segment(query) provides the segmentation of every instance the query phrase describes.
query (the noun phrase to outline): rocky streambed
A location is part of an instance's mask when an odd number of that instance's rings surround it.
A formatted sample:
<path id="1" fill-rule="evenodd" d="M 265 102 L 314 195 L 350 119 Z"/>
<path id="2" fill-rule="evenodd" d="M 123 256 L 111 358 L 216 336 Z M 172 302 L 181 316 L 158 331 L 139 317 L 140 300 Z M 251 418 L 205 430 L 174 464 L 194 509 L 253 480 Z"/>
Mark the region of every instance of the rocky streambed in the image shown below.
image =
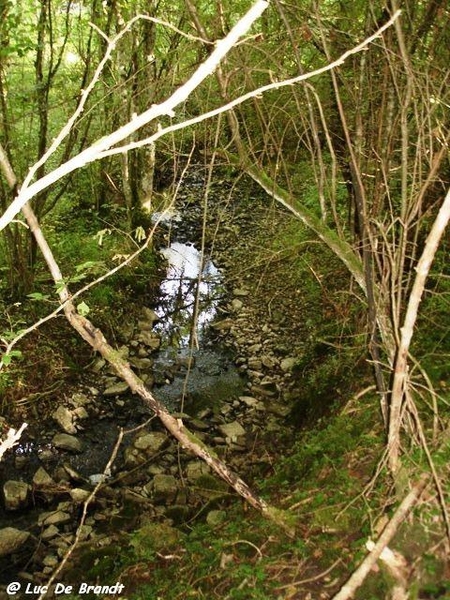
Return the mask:
<path id="1" fill-rule="evenodd" d="M 277 452 L 277 439 L 286 435 L 288 417 L 295 388 L 296 345 L 299 337 L 284 313 L 273 316 L 255 289 L 254 270 L 242 276 L 233 259 L 238 244 L 245 244 L 245 236 L 235 239 L 242 224 L 239 211 L 230 216 L 228 201 L 218 201 L 209 218 L 216 222 L 227 216 L 227 225 L 214 241 L 213 263 L 208 253 L 200 254 L 198 237 L 192 234 L 200 228 L 198 202 L 191 201 L 200 188 L 195 181 L 178 199 L 176 218 L 160 226 L 169 228 L 168 243 L 161 251 L 167 260 L 167 272 L 161 284 L 161 296 L 133 311 L 117 332 L 118 350 L 128 360 L 149 388 L 207 444 L 250 481 L 264 475 L 271 467 L 271 456 Z M 210 473 L 206 465 L 181 450 L 144 405 L 100 358 L 95 360 L 76 387 L 62 394 L 47 422 L 31 424 L 21 443 L 0 466 L 4 501 L 0 519 L 0 584 L 9 583 L 13 574 L 19 582 L 45 583 L 75 540 L 94 550 L 116 545 L 124 532 L 139 525 L 142 515 L 179 526 L 193 518 L 203 518 L 213 525 L 224 518 L 229 490 Z M 82 522 L 82 507 L 96 487 L 96 493 Z M 114 460 L 110 460 L 121 430 L 124 436 Z M 266 212 L 260 207 L 261 220 Z"/>

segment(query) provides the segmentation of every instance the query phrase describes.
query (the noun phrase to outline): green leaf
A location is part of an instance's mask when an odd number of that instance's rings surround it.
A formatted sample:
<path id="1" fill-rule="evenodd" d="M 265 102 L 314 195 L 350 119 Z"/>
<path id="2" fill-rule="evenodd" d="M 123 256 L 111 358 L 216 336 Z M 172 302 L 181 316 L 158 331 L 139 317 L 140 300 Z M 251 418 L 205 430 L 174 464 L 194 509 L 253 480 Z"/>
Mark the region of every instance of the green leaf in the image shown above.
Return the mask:
<path id="1" fill-rule="evenodd" d="M 97 265 L 101 264 L 97 261 L 88 261 L 76 266 L 76 270 L 79 274 L 81 271 L 85 271 L 90 269 L 95 266 L 99 266 Z"/>
<path id="2" fill-rule="evenodd" d="M 1 359 L 4 366 L 8 366 L 11 362 L 14 357 L 18 358 L 22 356 L 22 352 L 19 350 L 12 350 L 11 352 L 3 354 L 2 359 Z"/>
<path id="3" fill-rule="evenodd" d="M 83 301 L 77 305 L 77 309 L 78 313 L 82 316 L 85 316 L 89 314 L 90 310 L 89 306 Z"/>
<path id="4" fill-rule="evenodd" d="M 67 285 L 65 280 L 61 280 L 57 282 L 56 283 L 56 290 L 59 295 L 65 288 L 66 286 Z"/>
<path id="5" fill-rule="evenodd" d="M 49 299 L 49 295 L 40 293 L 41 292 L 34 292 L 29 294 L 28 293 L 27 297 L 33 300 L 47 300 Z"/>

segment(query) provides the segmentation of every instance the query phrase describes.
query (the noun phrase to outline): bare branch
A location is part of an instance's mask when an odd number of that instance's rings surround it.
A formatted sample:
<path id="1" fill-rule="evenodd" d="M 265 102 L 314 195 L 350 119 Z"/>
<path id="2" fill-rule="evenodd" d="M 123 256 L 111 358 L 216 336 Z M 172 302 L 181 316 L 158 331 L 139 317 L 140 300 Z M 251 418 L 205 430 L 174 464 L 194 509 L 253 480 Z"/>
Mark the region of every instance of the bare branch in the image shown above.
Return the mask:
<path id="1" fill-rule="evenodd" d="M 401 334 L 400 341 L 396 356 L 390 407 L 388 440 L 389 458 L 389 463 L 392 473 L 397 473 L 399 464 L 401 416 L 401 411 L 405 389 L 408 384 L 408 366 L 407 361 L 409 348 L 413 334 L 419 307 L 425 287 L 425 283 L 441 238 L 450 218 L 450 190 L 449 190 L 434 222 L 426 241 L 424 249 L 416 268 L 416 275 L 411 292 L 403 325 L 400 330 Z"/>

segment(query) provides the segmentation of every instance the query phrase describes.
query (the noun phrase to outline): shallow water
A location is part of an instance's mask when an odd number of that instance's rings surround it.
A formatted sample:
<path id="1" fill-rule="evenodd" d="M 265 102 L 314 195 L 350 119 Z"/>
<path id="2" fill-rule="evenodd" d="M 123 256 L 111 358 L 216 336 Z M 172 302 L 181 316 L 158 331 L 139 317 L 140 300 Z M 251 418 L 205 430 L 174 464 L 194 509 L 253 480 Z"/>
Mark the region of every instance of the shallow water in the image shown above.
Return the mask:
<path id="1" fill-rule="evenodd" d="M 160 300 L 155 310 L 161 321 L 155 326 L 155 330 L 162 335 L 162 347 L 175 349 L 188 348 L 198 348 L 205 329 L 215 318 L 219 301 L 223 295 L 223 290 L 221 274 L 212 261 L 204 256 L 194 245 L 177 242 L 173 242 L 169 247 L 162 249 L 161 253 L 167 261 L 167 268 L 166 275 L 160 287 Z"/>

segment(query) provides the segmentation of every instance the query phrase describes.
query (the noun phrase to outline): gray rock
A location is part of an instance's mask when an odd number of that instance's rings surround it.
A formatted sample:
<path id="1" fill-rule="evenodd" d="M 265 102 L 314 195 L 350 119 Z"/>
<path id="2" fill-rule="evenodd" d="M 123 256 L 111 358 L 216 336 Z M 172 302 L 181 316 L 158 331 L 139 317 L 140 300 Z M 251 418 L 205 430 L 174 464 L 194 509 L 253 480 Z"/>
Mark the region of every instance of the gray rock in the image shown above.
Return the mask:
<path id="1" fill-rule="evenodd" d="M 21 481 L 9 480 L 4 484 L 3 489 L 5 509 L 9 511 L 18 510 L 24 508 L 28 505 L 31 488 L 27 483 Z"/>
<path id="2" fill-rule="evenodd" d="M 186 477 L 189 481 L 194 482 L 202 476 L 210 473 L 210 469 L 207 464 L 202 461 L 198 460 L 196 461 L 192 461 L 187 464 L 186 471 Z"/>
<path id="3" fill-rule="evenodd" d="M 266 355 L 262 355 L 264 356 L 261 356 L 261 361 L 263 366 L 269 369 L 273 369 L 277 364 L 277 363 L 276 359 Z"/>
<path id="4" fill-rule="evenodd" d="M 69 434 L 61 433 L 62 434 L 57 434 L 53 437 L 52 442 L 56 448 L 64 450 L 75 453 L 82 453 L 83 449 L 82 443 L 75 437 Z"/>
<path id="5" fill-rule="evenodd" d="M 266 408 L 267 412 L 277 416 L 280 417 L 284 417 L 288 416 L 291 411 L 290 407 L 280 403 L 274 402 L 269 402 L 266 406 Z"/>
<path id="6" fill-rule="evenodd" d="M 42 488 L 49 488 L 55 486 L 55 482 L 52 478 L 42 466 L 36 472 L 33 477 L 33 484 L 37 489 Z"/>
<path id="7" fill-rule="evenodd" d="M 90 492 L 81 488 L 74 488 L 70 491 L 70 495 L 72 499 L 75 503 L 81 503 L 85 502 L 90 495 Z"/>
<path id="8" fill-rule="evenodd" d="M 152 350 L 156 350 L 160 347 L 161 343 L 161 339 L 159 335 L 151 331 L 141 331 L 136 337 L 137 340 L 141 342 L 146 346 L 152 349 Z"/>
<path id="9" fill-rule="evenodd" d="M 226 519 L 226 512 L 221 510 L 212 510 L 207 513 L 206 521 L 209 526 L 213 528 L 217 527 L 224 523 Z"/>
<path id="10" fill-rule="evenodd" d="M 124 394 L 129 388 L 128 384 L 124 381 L 120 381 L 120 382 L 114 384 L 106 388 L 103 392 L 104 396 L 112 396 Z"/>
<path id="11" fill-rule="evenodd" d="M 155 503 L 168 504 L 174 503 L 178 492 L 178 487 L 176 478 L 172 475 L 158 474 L 153 478 L 152 487 L 152 496 Z"/>
<path id="12" fill-rule="evenodd" d="M 221 331 L 225 331 L 231 329 L 231 328 L 233 324 L 233 320 L 231 318 L 227 318 L 220 321 L 216 322 L 211 325 L 214 329 Z"/>
<path id="13" fill-rule="evenodd" d="M 55 537 L 59 534 L 59 530 L 54 524 L 50 525 L 45 529 L 44 530 L 41 535 L 42 540 L 47 540 L 47 541 Z"/>
<path id="14" fill-rule="evenodd" d="M 261 360 L 255 357 L 251 357 L 248 361 L 248 368 L 255 371 L 259 372 L 262 368 L 262 364 Z"/>
<path id="15" fill-rule="evenodd" d="M 70 514 L 64 511 L 60 510 L 49 512 L 44 512 L 39 515 L 38 520 L 38 525 L 43 525 L 45 526 L 63 524 L 70 522 L 71 518 Z"/>
<path id="16" fill-rule="evenodd" d="M 134 448 L 144 451 L 149 454 L 153 454 L 158 452 L 166 446 L 168 445 L 169 441 L 168 437 L 164 433 L 160 432 L 151 432 L 140 436 L 135 440 L 134 444 Z"/>
<path id="17" fill-rule="evenodd" d="M 186 369 L 192 369 L 195 365 L 195 357 L 193 356 L 180 356 L 176 358 L 176 366 L 185 368 Z"/>
<path id="18" fill-rule="evenodd" d="M 241 426 L 239 422 L 235 421 L 234 422 L 223 424 L 218 427 L 221 433 L 227 438 L 233 439 L 246 434 L 245 429 Z"/>
<path id="19" fill-rule="evenodd" d="M 97 357 L 94 361 L 92 365 L 90 366 L 90 370 L 95 373 L 100 373 L 100 372 L 106 364 L 106 360 L 100 357 Z"/>
<path id="20" fill-rule="evenodd" d="M 283 359 L 282 358 L 280 365 L 282 370 L 286 373 L 292 371 L 292 370 L 297 363 L 298 359 L 294 357 L 287 357 Z"/>
<path id="21" fill-rule="evenodd" d="M 30 535 L 30 533 L 25 531 L 21 531 L 15 528 L 11 527 L 7 527 L 0 530 L 0 557 L 6 556 L 13 553 L 21 546 L 26 542 Z"/>
<path id="22" fill-rule="evenodd" d="M 141 331 L 151 331 L 153 328 L 153 323 L 147 321 L 142 320 L 138 321 L 138 330 Z"/>
<path id="23" fill-rule="evenodd" d="M 152 325 L 161 319 L 159 317 L 154 310 L 144 306 L 143 308 L 142 306 L 141 313 L 142 317 L 146 322 L 150 322 Z"/>
<path id="24" fill-rule="evenodd" d="M 257 352 L 261 351 L 262 347 L 262 344 L 258 343 L 255 343 L 248 347 L 248 352 L 251 354 L 257 353 Z"/>
<path id="25" fill-rule="evenodd" d="M 66 406 L 60 405 L 53 414 L 52 417 L 65 432 L 69 434 L 73 434 L 77 431 L 75 426 L 73 422 L 74 420 L 74 415 Z"/>
<path id="26" fill-rule="evenodd" d="M 66 481 L 69 479 L 74 482 L 78 483 L 82 483 L 86 481 L 84 477 L 75 469 L 68 463 L 63 463 L 60 474 L 61 479 Z"/>
<path id="27" fill-rule="evenodd" d="M 235 288 L 233 291 L 233 295 L 237 297 L 245 297 L 249 295 L 250 293 L 251 292 L 247 289 L 243 288 Z"/>
<path id="28" fill-rule="evenodd" d="M 256 398 L 249 396 L 241 396 L 240 395 L 239 400 L 248 407 L 254 407 L 258 404 L 258 400 Z"/>
<path id="29" fill-rule="evenodd" d="M 133 337 L 134 331 L 134 326 L 133 322 L 129 321 L 122 324 L 119 329 L 118 333 L 122 341 L 128 341 Z"/>
<path id="30" fill-rule="evenodd" d="M 78 407 L 73 411 L 73 413 L 76 418 L 81 420 L 86 419 L 90 416 L 89 415 L 86 409 L 82 406 Z"/>
<path id="31" fill-rule="evenodd" d="M 237 312 L 239 312 L 243 307 L 243 302 L 237 298 L 234 298 L 231 303 L 231 305 L 232 311 Z"/>
<path id="32" fill-rule="evenodd" d="M 131 365 L 136 368 L 140 370 L 146 370 L 150 369 L 153 365 L 153 360 L 149 358 L 145 358 L 133 357 L 130 360 Z"/>
<path id="33" fill-rule="evenodd" d="M 50 567 L 52 568 L 57 566 L 59 563 L 60 562 L 57 556 L 53 555 L 48 555 L 42 561 L 45 566 Z"/>
<path id="34" fill-rule="evenodd" d="M 92 399 L 87 396 L 86 394 L 76 392 L 78 393 L 73 394 L 71 398 L 70 399 L 71 404 L 75 407 L 84 406 L 87 404 L 91 403 Z"/>

